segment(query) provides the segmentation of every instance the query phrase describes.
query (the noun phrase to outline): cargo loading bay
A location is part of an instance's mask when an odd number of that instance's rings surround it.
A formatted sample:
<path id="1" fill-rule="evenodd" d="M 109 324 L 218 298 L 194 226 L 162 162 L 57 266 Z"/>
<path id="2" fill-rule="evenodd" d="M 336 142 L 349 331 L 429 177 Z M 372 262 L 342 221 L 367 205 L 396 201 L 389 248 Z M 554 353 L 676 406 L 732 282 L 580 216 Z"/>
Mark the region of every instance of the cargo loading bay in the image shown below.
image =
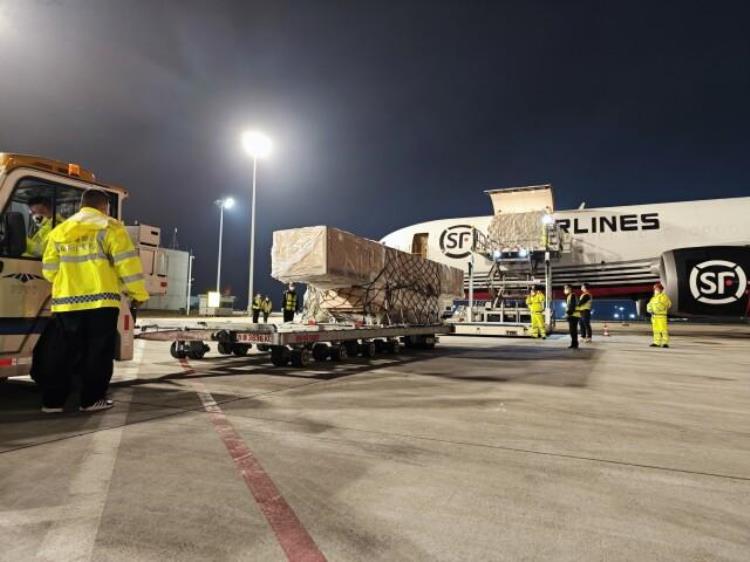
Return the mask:
<path id="1" fill-rule="evenodd" d="M 173 359 L 165 342 L 136 341 L 135 361 L 118 364 L 110 394 L 117 406 L 101 415 L 45 417 L 38 411 L 39 395 L 30 380 L 16 379 L 4 383 L 1 396 L 0 557 L 4 560 L 520 560 L 747 560 L 750 549 L 750 330 L 745 326 L 681 326 L 675 326 L 672 350 L 649 349 L 647 327 L 613 327 L 608 339 L 595 330 L 595 342 L 577 352 L 566 349 L 568 339 L 559 333 L 543 343 L 527 339 L 443 336 L 436 349 L 313 364 L 306 368 L 275 368 L 255 349 L 245 358 L 220 356 L 213 349 L 203 360 Z"/>

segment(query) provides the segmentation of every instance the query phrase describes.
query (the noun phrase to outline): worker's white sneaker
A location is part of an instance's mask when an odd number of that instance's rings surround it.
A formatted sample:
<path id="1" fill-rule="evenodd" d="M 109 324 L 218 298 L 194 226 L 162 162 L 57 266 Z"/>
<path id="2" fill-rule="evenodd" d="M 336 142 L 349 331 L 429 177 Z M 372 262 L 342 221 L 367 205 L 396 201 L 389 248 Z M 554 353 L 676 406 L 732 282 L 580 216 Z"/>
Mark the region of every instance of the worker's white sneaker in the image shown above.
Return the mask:
<path id="1" fill-rule="evenodd" d="M 42 406 L 41 410 L 42 412 L 47 414 L 62 413 L 64 411 L 62 407 L 48 407 Z"/>
<path id="2" fill-rule="evenodd" d="M 114 405 L 112 400 L 106 399 L 102 399 L 89 406 L 79 408 L 81 412 L 95 412 L 105 410 L 110 408 Z"/>

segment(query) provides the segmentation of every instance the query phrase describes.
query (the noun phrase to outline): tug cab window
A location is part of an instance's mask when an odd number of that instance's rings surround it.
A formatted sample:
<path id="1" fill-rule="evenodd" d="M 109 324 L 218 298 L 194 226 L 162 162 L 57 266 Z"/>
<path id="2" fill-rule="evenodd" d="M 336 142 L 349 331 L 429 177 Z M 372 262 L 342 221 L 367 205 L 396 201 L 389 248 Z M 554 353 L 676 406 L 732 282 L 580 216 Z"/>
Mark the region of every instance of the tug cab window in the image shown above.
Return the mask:
<path id="1" fill-rule="evenodd" d="M 31 177 L 26 177 L 18 182 L 8 203 L 0 216 L 0 257 L 11 257 L 24 259 L 41 260 L 48 235 L 52 229 L 77 212 L 80 206 L 80 200 L 84 190 L 80 188 Z M 116 216 L 118 207 L 116 194 L 111 194 L 110 215 Z M 26 237 L 24 244 L 19 240 L 22 236 Z"/>

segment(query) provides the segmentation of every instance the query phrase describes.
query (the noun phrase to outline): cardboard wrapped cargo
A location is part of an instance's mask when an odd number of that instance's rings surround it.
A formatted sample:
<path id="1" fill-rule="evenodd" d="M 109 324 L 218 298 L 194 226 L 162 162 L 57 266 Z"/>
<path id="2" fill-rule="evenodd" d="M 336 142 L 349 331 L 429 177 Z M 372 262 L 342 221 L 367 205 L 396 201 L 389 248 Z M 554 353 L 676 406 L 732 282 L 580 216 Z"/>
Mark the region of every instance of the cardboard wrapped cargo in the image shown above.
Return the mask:
<path id="1" fill-rule="evenodd" d="M 498 213 L 493 217 L 488 230 L 489 237 L 498 245 L 498 249 L 504 250 L 522 247 L 529 249 L 544 248 L 543 224 L 544 211 L 529 211 L 531 212 Z"/>
<path id="2" fill-rule="evenodd" d="M 335 320 L 364 320 L 379 323 L 429 323 L 438 321 L 442 310 L 456 298 L 463 298 L 463 274 L 461 270 L 406 253 L 334 228 L 319 226 L 279 231 L 275 232 L 272 253 L 272 276 L 280 281 L 308 284 L 308 291 L 305 297 L 305 316 L 320 321 Z"/>

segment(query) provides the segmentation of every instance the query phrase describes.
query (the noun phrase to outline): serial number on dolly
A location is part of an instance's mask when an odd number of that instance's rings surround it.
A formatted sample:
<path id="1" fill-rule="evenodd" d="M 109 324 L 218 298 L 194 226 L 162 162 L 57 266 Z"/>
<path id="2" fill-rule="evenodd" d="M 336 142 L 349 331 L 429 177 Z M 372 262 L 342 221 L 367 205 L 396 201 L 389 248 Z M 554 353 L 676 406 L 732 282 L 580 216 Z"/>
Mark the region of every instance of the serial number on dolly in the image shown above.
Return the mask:
<path id="1" fill-rule="evenodd" d="M 240 343 L 272 343 L 272 336 L 267 334 L 260 334 L 240 333 L 235 336 L 236 341 Z"/>

